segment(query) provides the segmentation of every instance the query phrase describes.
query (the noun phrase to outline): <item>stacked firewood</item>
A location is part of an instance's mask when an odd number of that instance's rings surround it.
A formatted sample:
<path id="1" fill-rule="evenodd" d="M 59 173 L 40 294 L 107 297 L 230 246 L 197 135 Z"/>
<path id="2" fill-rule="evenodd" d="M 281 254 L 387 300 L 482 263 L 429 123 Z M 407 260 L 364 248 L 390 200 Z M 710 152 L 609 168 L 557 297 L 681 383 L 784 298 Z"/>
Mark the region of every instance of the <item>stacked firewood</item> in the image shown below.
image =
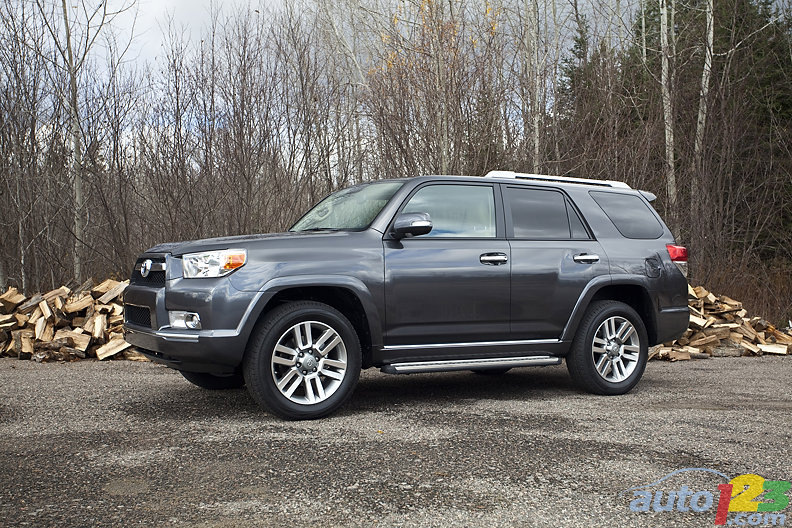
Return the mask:
<path id="1" fill-rule="evenodd" d="M 724 355 L 753 355 L 774 354 L 781 355 L 792 354 L 792 333 L 788 330 L 780 330 L 761 317 L 750 317 L 740 302 L 723 295 L 718 296 L 700 286 L 695 288 L 688 286 L 688 302 L 690 310 L 690 319 L 689 328 L 681 338 L 653 349 L 649 358 L 666 359 L 673 361 L 702 358 Z"/>
<path id="2" fill-rule="evenodd" d="M 108 279 L 95 286 L 91 279 L 74 290 L 64 286 L 46 293 L 38 293 L 29 298 L 12 287 L 0 296 L 0 355 L 39 361 L 70 361 L 88 358 L 106 359 L 111 357 L 146 361 L 145 357 L 133 349 L 123 338 L 123 293 L 129 283 Z M 689 289 L 690 324 L 688 329 L 680 339 L 652 349 L 650 359 L 665 359 L 673 361 L 724 355 L 792 354 L 792 332 L 779 329 L 760 317 L 749 317 L 741 303 L 724 295 L 716 295 L 699 286 Z"/>
<path id="3" fill-rule="evenodd" d="M 133 350 L 123 337 L 123 312 L 122 295 L 129 281 L 118 282 L 109 278 L 96 286 L 90 279 L 74 290 L 64 286 L 46 293 L 38 293 L 29 298 L 12 287 L 0 296 L 0 355 L 34 360 L 38 362 L 51 361 L 70 361 L 88 358 L 97 358 L 101 360 L 113 357 L 135 360 L 145 360 L 144 356 Z"/>

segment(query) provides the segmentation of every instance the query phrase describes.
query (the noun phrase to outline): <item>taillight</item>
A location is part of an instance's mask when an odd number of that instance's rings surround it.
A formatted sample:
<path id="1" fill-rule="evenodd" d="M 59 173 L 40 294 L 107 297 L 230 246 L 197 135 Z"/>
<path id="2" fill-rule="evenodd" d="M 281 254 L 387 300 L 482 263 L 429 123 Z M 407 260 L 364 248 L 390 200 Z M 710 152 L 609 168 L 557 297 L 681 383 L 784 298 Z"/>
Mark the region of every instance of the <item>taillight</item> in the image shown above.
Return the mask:
<path id="1" fill-rule="evenodd" d="M 688 252 L 686 247 L 677 245 L 667 244 L 666 247 L 672 261 L 679 268 L 683 275 L 687 277 L 688 267 Z"/>

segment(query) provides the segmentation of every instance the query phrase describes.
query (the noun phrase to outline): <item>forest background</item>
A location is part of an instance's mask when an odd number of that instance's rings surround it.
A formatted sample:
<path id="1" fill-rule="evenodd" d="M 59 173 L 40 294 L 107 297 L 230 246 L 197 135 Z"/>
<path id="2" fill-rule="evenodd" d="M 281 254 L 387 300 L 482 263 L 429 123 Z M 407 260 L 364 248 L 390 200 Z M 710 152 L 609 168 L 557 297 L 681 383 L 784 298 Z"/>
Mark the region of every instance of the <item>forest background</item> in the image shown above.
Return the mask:
<path id="1" fill-rule="evenodd" d="M 166 36 L 156 61 L 140 60 L 119 25 L 136 7 L 134 3 L 67 0 L 0 0 L 0 288 L 15 286 L 28 294 L 90 277 L 127 277 L 138 253 L 159 242 L 286 229 L 310 205 L 337 188 L 363 181 L 426 174 L 482 175 L 496 169 L 618 180 L 658 194 L 655 206 L 690 253 L 691 282 L 742 300 L 750 311 L 784 323 L 792 317 L 792 3 L 786 0 L 289 0 L 275 4 L 227 4 L 211 9 L 203 28 L 183 28 L 172 19 L 162 21 Z"/>

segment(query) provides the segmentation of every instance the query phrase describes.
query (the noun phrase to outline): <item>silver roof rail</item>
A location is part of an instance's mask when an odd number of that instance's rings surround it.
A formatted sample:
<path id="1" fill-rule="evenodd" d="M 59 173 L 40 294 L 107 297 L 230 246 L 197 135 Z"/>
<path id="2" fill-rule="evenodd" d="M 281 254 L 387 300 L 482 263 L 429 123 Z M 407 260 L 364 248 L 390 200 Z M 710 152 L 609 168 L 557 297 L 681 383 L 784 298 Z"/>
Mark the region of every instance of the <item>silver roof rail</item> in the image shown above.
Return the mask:
<path id="1" fill-rule="evenodd" d="M 523 179 L 530 180 L 581 184 L 630 189 L 631 187 L 623 182 L 608 180 L 600 180 L 570 177 L 522 173 L 518 173 L 511 171 L 494 170 L 487 173 L 484 177 L 489 178 Z"/>

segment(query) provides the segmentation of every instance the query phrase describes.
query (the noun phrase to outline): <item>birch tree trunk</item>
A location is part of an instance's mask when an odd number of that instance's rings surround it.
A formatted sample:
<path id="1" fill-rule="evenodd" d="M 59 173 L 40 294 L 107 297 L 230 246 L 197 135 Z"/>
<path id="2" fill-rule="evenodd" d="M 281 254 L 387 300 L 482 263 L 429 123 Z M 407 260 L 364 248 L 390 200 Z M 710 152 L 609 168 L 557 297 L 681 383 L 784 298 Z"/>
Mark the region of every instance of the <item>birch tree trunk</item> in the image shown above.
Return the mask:
<path id="1" fill-rule="evenodd" d="M 668 9 L 667 0 L 660 0 L 660 26 L 661 54 L 661 86 L 665 140 L 665 174 L 667 194 L 672 217 L 675 218 L 676 213 L 677 191 L 674 152 L 674 113 L 671 89 L 671 77 L 669 61 L 671 50 L 669 43 Z M 672 224 L 676 225 L 677 221 L 673 220 Z"/>
<path id="2" fill-rule="evenodd" d="M 525 5 L 530 35 L 526 43 L 526 59 L 532 71 L 529 73 L 531 81 L 531 113 L 532 125 L 531 129 L 533 154 L 532 159 L 532 173 L 539 173 L 540 167 L 540 136 L 541 114 L 540 107 L 541 79 L 539 69 L 540 64 L 539 41 L 539 17 L 538 0 L 526 0 Z"/>
<path id="3" fill-rule="evenodd" d="M 71 178 L 74 203 L 74 208 L 72 221 L 74 238 L 73 259 L 74 277 L 78 282 L 82 282 L 82 261 L 81 252 L 84 239 L 85 216 L 85 199 L 83 191 L 82 170 L 82 157 L 79 116 L 77 78 L 77 73 L 71 39 L 71 31 L 66 0 L 62 0 L 62 4 L 65 34 L 66 60 L 67 73 L 69 81 L 68 107 L 69 113 L 69 131 L 72 150 L 70 173 Z"/>
<path id="4" fill-rule="evenodd" d="M 702 72 L 697 123 L 694 144 L 694 152 L 691 170 L 691 213 L 699 212 L 699 195 L 698 190 L 700 183 L 701 160 L 708 109 L 708 95 L 712 68 L 714 37 L 714 0 L 707 0 L 706 7 L 706 37 L 705 58 Z"/>

